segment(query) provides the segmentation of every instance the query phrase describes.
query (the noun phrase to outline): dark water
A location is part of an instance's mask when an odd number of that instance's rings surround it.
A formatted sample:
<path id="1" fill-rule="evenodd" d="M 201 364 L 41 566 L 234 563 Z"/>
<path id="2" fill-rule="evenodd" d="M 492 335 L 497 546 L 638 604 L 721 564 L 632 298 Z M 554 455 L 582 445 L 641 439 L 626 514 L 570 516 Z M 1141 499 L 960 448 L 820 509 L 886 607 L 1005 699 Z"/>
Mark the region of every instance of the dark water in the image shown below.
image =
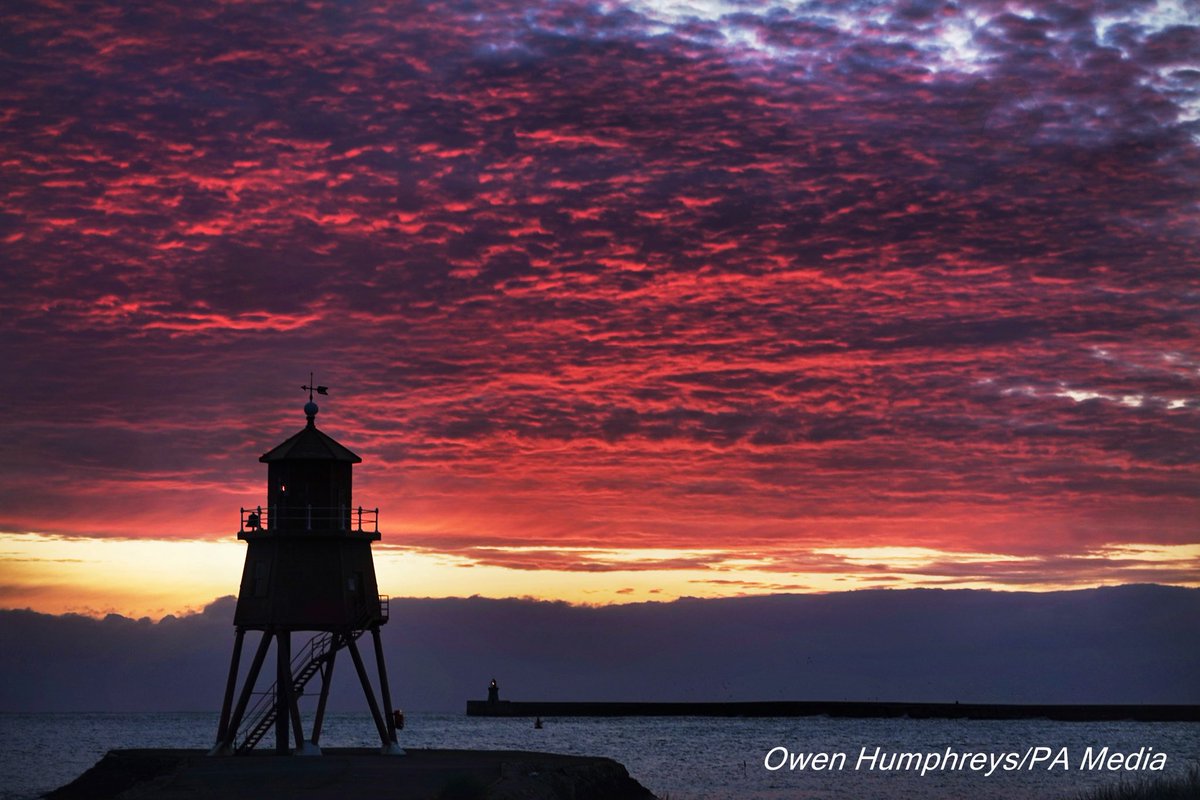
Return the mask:
<path id="1" fill-rule="evenodd" d="M 821 718 L 751 719 L 658 717 L 548 719 L 540 731 L 525 719 L 469 718 L 463 715 L 410 714 L 401 740 L 405 747 L 515 749 L 609 756 L 625 764 L 633 776 L 661 797 L 672 800 L 856 798 L 1071 798 L 1081 789 L 1137 778 L 1182 772 L 1200 759 L 1200 723 L 1070 723 L 1043 721 L 854 720 Z M 0 714 L 0 800 L 26 800 L 72 780 L 112 748 L 167 747 L 206 748 L 212 743 L 217 715 L 201 713 L 122 714 Z M 869 755 L 879 748 L 881 765 L 889 753 L 975 753 L 1026 756 L 1026 767 L 1019 770 L 933 770 L 869 769 L 870 761 L 857 762 L 864 747 Z M 1166 772 L 1079 769 L 1088 746 L 1094 754 L 1107 745 L 1109 752 L 1166 754 Z M 335 714 L 328 719 L 321 743 L 327 746 L 375 746 L 374 726 L 366 714 Z M 829 771 L 765 769 L 764 758 L 776 746 L 794 753 L 845 753 L 843 768 Z M 1048 748 L 1046 760 L 1028 768 L 1035 747 Z M 1069 764 L 1048 769 L 1052 758 L 1065 751 Z M 784 758 L 777 749 L 774 763 Z"/>

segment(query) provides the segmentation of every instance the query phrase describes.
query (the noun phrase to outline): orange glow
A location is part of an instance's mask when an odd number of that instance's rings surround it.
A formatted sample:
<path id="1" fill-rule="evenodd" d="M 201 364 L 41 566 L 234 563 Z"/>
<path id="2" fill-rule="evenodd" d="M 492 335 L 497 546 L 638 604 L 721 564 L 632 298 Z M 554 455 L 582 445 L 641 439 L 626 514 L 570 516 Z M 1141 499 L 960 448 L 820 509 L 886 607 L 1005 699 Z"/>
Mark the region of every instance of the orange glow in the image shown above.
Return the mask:
<path id="1" fill-rule="evenodd" d="M 891 547 L 814 550 L 806 557 L 747 556 L 711 550 L 498 547 L 469 556 L 441 554 L 384 545 L 374 550 L 381 593 L 409 597 L 525 597 L 586 605 L 781 592 L 823 592 L 867 588 L 964 588 L 1057 590 L 1122 582 L 1117 569 L 1104 570 L 1105 563 L 1131 558 L 1145 560 L 1150 579 L 1157 571 L 1164 581 L 1200 587 L 1200 579 L 1180 580 L 1181 572 L 1200 576 L 1200 544 L 1169 547 L 1117 546 L 1082 558 L 1090 568 L 1079 577 L 1068 570 L 1028 586 L 1018 583 L 1023 570 L 1042 574 L 1051 569 L 1044 560 L 979 553 L 948 553 L 925 548 Z M 86 539 L 30 534 L 0 534 L 0 580 L 5 608 L 30 607 L 46 613 L 76 613 L 94 616 L 115 613 L 137 618 L 196 611 L 217 597 L 237 593 L 245 550 L 239 541 Z M 544 562 L 546 566 L 530 568 L 503 566 L 505 557 L 532 564 Z M 991 581 L 978 574 L 997 570 L 997 563 L 1008 568 Z M 665 570 L 656 564 L 696 564 Z"/>

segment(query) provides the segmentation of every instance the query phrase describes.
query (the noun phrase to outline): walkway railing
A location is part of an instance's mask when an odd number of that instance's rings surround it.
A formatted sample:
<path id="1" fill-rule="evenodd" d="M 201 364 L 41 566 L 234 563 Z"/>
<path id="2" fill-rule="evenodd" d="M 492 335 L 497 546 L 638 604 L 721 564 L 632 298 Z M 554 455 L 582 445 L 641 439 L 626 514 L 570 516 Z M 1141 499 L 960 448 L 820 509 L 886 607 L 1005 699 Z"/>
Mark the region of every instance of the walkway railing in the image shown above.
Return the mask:
<path id="1" fill-rule="evenodd" d="M 283 530 L 315 530 L 326 531 L 333 530 L 362 533 L 379 533 L 378 522 L 379 508 L 369 509 L 362 507 L 323 507 L 311 506 L 278 508 L 280 507 L 257 507 L 240 509 L 240 532 Z"/>

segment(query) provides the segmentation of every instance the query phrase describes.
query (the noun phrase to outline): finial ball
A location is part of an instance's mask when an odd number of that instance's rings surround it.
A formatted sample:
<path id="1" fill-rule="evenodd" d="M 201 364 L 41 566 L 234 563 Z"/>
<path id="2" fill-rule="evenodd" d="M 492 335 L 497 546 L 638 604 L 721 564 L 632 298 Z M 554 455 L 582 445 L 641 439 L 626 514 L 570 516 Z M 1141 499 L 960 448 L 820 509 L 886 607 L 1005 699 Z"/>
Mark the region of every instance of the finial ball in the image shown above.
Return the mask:
<path id="1" fill-rule="evenodd" d="M 310 400 L 304 405 L 304 411 L 307 417 L 315 417 L 319 410 L 318 404 Z"/>

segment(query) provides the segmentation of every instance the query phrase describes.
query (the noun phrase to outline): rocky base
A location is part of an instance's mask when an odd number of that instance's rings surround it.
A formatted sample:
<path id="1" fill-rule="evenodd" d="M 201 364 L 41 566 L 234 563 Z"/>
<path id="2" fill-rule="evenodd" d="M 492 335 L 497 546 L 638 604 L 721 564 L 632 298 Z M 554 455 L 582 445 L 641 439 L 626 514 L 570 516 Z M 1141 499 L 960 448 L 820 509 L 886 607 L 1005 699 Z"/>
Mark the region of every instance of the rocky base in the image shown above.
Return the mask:
<path id="1" fill-rule="evenodd" d="M 328 749 L 319 757 L 278 756 L 267 754 L 232 757 L 210 757 L 200 750 L 155 750 L 114 750 L 73 782 L 44 796 L 49 800 L 177 800 L 213 797 L 222 800 L 260 800 L 264 797 L 287 797 L 299 800 L 341 800 L 346 797 L 376 797 L 397 800 L 655 800 L 653 795 L 632 778 L 621 764 L 611 759 L 527 752 L 444 750 L 408 750 L 406 756 L 383 756 L 371 749 Z"/>

